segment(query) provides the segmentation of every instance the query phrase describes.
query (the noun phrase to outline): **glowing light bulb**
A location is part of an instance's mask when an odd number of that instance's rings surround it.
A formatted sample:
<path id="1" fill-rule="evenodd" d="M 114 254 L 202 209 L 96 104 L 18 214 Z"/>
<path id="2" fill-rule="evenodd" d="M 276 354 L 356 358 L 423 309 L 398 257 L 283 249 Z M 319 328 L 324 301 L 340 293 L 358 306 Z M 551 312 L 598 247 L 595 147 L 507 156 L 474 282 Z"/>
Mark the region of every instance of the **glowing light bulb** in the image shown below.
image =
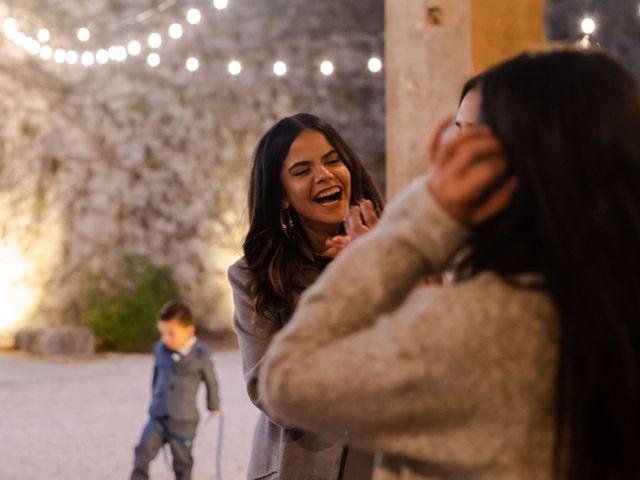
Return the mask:
<path id="1" fill-rule="evenodd" d="M 23 47 L 28 53 L 32 55 L 36 55 L 39 53 L 40 49 L 40 43 L 36 40 L 31 37 L 27 37 L 24 42 Z"/>
<path id="2" fill-rule="evenodd" d="M 81 57 L 81 61 L 82 65 L 88 67 L 94 64 L 95 60 L 95 58 L 94 54 L 90 51 L 86 51 L 82 53 Z"/>
<path id="3" fill-rule="evenodd" d="M 152 67 L 157 67 L 160 63 L 160 56 L 156 53 L 152 53 L 148 55 L 147 60 L 148 65 Z"/>
<path id="4" fill-rule="evenodd" d="M 77 37 L 81 42 L 85 42 L 89 40 L 91 36 L 91 35 L 90 31 L 85 27 L 81 27 L 77 32 Z"/>
<path id="5" fill-rule="evenodd" d="M 50 34 L 49 30 L 45 28 L 41 28 L 37 33 L 37 38 L 39 42 L 44 43 L 48 42 L 50 39 Z"/>
<path id="6" fill-rule="evenodd" d="M 141 43 L 135 40 L 133 40 L 128 43 L 127 48 L 128 54 L 132 56 L 136 56 L 140 54 L 141 52 Z"/>
<path id="7" fill-rule="evenodd" d="M 237 75 L 241 72 L 242 68 L 242 66 L 240 62 L 236 60 L 232 60 L 228 65 L 228 72 L 232 75 Z"/>
<path id="8" fill-rule="evenodd" d="M 26 41 L 26 35 L 22 32 L 18 31 L 13 38 L 13 41 L 15 45 L 21 47 L 23 46 L 25 41 Z"/>
<path id="9" fill-rule="evenodd" d="M 56 63 L 64 63 L 64 62 L 66 58 L 66 51 L 63 49 L 56 49 L 53 55 L 53 58 Z"/>
<path id="10" fill-rule="evenodd" d="M 15 19 L 11 17 L 6 17 L 2 23 L 4 33 L 6 37 L 13 40 L 18 32 L 16 23 Z"/>
<path id="11" fill-rule="evenodd" d="M 159 48 L 162 44 L 162 37 L 157 33 L 153 33 L 149 35 L 148 40 L 148 46 L 154 49 Z"/>
<path id="12" fill-rule="evenodd" d="M 12 17 L 8 17 L 4 19 L 2 24 L 4 29 L 17 29 L 17 24 L 14 18 Z"/>
<path id="13" fill-rule="evenodd" d="M 588 35 L 592 34 L 595 31 L 596 27 L 595 21 L 592 18 L 588 17 L 584 17 L 581 23 L 581 28 L 584 33 Z"/>
<path id="14" fill-rule="evenodd" d="M 79 58 L 78 54 L 75 50 L 70 50 L 66 52 L 65 59 L 66 63 L 73 65 L 77 63 Z"/>
<path id="15" fill-rule="evenodd" d="M 182 37 L 183 35 L 183 29 L 181 25 L 177 23 L 174 23 L 169 27 L 168 31 L 169 35 L 172 39 L 178 39 Z"/>
<path id="16" fill-rule="evenodd" d="M 194 57 L 189 57 L 191 58 L 188 58 L 185 64 L 187 70 L 191 72 L 195 72 L 199 67 L 199 61 L 198 59 Z"/>
<path id="17" fill-rule="evenodd" d="M 186 16 L 187 22 L 193 25 L 198 24 L 201 20 L 201 11 L 196 8 L 192 8 L 190 9 L 189 9 Z"/>
<path id="18" fill-rule="evenodd" d="M 273 66 L 273 70 L 275 75 L 280 76 L 282 76 L 286 74 L 287 70 L 287 66 L 285 62 L 281 61 L 276 61 Z"/>
<path id="19" fill-rule="evenodd" d="M 368 68 L 371 72 L 375 73 L 379 72 L 382 68 L 382 63 L 380 59 L 376 57 L 373 57 L 369 59 L 368 64 Z"/>
<path id="20" fill-rule="evenodd" d="M 45 45 L 41 47 L 39 54 L 41 59 L 45 60 L 49 60 L 52 58 L 53 54 L 53 50 L 49 45 Z"/>
<path id="21" fill-rule="evenodd" d="M 213 5 L 216 9 L 220 10 L 225 9 L 228 5 L 228 0 L 213 0 Z"/>
<path id="22" fill-rule="evenodd" d="M 107 50 L 103 49 L 99 49 L 96 53 L 96 62 L 101 65 L 106 64 L 109 60 L 109 53 Z"/>
<path id="23" fill-rule="evenodd" d="M 108 50 L 108 59 L 115 61 L 119 61 L 120 62 L 126 60 L 127 56 L 127 51 L 125 47 L 116 45 L 117 46 L 111 46 Z"/>
<path id="24" fill-rule="evenodd" d="M 107 50 L 108 52 L 108 58 L 111 60 L 115 61 L 119 55 L 118 48 L 117 46 L 112 46 Z"/>
<path id="25" fill-rule="evenodd" d="M 322 62 L 320 66 L 320 70 L 323 75 L 327 76 L 331 75 L 334 71 L 334 67 L 331 61 L 326 60 Z"/>

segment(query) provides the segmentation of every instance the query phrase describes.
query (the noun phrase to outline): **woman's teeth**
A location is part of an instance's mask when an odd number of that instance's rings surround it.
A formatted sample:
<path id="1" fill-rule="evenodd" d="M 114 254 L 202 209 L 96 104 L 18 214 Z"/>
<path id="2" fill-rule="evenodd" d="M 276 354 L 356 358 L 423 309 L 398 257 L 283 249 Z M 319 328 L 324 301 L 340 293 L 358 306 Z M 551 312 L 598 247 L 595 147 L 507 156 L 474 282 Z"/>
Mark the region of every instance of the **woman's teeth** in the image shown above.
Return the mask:
<path id="1" fill-rule="evenodd" d="M 322 193 L 313 199 L 318 203 L 329 203 L 340 200 L 342 193 L 339 188 L 335 188 Z"/>

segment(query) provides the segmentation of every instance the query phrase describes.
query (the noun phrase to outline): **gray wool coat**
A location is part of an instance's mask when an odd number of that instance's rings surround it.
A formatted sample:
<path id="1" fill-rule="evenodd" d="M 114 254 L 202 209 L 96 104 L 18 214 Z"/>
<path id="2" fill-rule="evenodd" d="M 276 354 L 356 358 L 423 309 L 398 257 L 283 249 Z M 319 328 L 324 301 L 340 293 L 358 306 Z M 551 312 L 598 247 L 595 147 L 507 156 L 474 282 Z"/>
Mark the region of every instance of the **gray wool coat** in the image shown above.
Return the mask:
<path id="1" fill-rule="evenodd" d="M 345 445 L 344 441 L 328 436 L 320 435 L 292 428 L 285 422 L 276 422 L 263 412 L 259 416 L 254 432 L 252 449 L 247 478 L 251 480 L 263 479 L 274 480 L 339 480 Z M 257 383 L 264 355 L 272 339 L 287 320 L 273 321 L 257 315 L 249 286 L 250 273 L 246 270 L 244 259 L 240 259 L 229 268 L 228 276 L 233 292 L 234 309 L 233 325 L 238 337 L 242 359 L 243 370 L 249 398 L 259 409 L 263 410 L 262 400 L 258 392 Z M 373 459 L 372 455 L 349 450 L 346 461 L 344 480 L 369 480 Z M 310 262 L 309 267 L 300 273 L 300 285 L 311 285 L 319 274 L 319 270 Z"/>
<path id="2" fill-rule="evenodd" d="M 264 359 L 257 392 L 270 417 L 301 429 L 342 437 L 346 434 L 352 444 L 377 452 L 374 480 L 552 480 L 555 384 L 558 350 L 558 314 L 546 291 L 527 287 L 535 277 L 521 275 L 519 287 L 489 272 L 443 287 L 417 286 L 421 277 L 442 271 L 470 233 L 449 217 L 427 192 L 425 178 L 419 178 L 388 205 L 378 225 L 368 234 L 352 243 L 303 294 L 291 320 L 274 339 Z"/>

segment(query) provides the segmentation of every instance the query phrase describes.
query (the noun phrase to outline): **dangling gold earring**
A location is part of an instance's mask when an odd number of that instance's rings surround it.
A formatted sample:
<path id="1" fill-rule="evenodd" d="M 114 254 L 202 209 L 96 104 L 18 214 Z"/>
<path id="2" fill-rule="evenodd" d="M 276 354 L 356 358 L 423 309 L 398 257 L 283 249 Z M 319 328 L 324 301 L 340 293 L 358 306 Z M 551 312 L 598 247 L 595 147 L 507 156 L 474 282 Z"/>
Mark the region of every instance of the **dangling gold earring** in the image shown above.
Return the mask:
<path id="1" fill-rule="evenodd" d="M 290 213 L 289 208 L 281 208 L 280 215 L 280 225 L 283 233 L 288 239 L 293 240 L 295 237 L 295 231 L 292 217 Z"/>

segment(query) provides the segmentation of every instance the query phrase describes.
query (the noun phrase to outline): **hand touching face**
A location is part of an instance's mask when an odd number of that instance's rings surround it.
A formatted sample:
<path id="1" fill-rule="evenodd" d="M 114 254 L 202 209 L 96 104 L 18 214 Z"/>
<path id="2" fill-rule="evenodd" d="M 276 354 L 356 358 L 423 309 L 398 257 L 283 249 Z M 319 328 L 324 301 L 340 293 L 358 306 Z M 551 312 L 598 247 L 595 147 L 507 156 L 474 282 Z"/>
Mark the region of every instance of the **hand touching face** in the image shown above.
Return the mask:
<path id="1" fill-rule="evenodd" d="M 517 186 L 516 177 L 509 177 L 507 173 L 507 163 L 501 145 L 486 126 L 475 126 L 469 128 L 450 140 L 444 140 L 443 136 L 452 119 L 447 118 L 440 122 L 432 137 L 429 148 L 429 157 L 432 164 L 432 171 L 427 180 L 427 187 L 433 197 L 446 212 L 462 224 L 469 226 L 475 226 L 481 224 L 507 207 Z"/>

